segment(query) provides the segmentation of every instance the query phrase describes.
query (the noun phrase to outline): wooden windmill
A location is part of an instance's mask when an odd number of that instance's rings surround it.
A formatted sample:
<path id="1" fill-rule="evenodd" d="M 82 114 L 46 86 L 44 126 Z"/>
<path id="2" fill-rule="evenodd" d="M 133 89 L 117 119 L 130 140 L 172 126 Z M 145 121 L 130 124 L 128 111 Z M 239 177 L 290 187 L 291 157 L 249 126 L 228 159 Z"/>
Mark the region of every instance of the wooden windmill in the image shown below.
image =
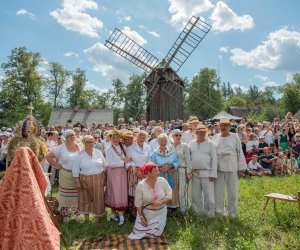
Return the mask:
<path id="1" fill-rule="evenodd" d="M 177 74 L 178 71 L 182 66 L 191 54 L 211 29 L 211 25 L 205 22 L 198 17 L 193 16 L 186 25 L 165 57 L 161 62 L 153 55 L 125 34 L 116 28 L 112 33 L 108 40 L 106 40 L 105 46 L 120 55 L 145 71 L 149 73 L 144 82 L 147 90 L 147 95 L 145 100 L 146 110 L 146 120 L 160 120 L 165 121 L 175 119 L 183 119 L 183 98 L 184 82 Z"/>

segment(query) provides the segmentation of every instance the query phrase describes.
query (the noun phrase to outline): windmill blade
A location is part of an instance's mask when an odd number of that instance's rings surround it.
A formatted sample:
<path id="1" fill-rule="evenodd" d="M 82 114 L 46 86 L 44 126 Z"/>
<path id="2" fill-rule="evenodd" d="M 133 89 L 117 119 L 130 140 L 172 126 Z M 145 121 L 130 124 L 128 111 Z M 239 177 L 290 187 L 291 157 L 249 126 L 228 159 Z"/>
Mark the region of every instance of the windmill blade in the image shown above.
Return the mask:
<path id="1" fill-rule="evenodd" d="M 158 65 L 158 59 L 145 49 L 143 48 L 121 31 L 120 30 L 116 28 L 111 35 L 104 45 L 108 48 L 120 55 L 137 66 L 149 73 Z"/>
<path id="2" fill-rule="evenodd" d="M 180 34 L 171 48 L 167 54 L 165 58 L 166 63 L 164 67 L 166 68 L 170 66 L 176 71 L 178 71 L 192 53 L 210 30 L 212 26 L 205 22 L 198 17 L 193 16 L 189 21 L 183 30 Z"/>

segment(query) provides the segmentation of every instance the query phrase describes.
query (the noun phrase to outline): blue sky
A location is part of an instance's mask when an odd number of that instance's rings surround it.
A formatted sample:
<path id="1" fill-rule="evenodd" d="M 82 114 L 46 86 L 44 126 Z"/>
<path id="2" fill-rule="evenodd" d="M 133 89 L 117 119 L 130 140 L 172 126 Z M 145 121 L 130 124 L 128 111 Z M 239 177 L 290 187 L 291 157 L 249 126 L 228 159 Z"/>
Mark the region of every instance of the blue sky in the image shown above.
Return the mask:
<path id="1" fill-rule="evenodd" d="M 181 77 L 185 77 L 189 79 L 203 67 L 217 68 L 222 81 L 230 82 L 234 87 L 238 85 L 245 89 L 250 85 L 256 84 L 259 88 L 280 85 L 290 80 L 293 73 L 300 72 L 300 1 L 296 0 L 247 0 L 226 0 L 222 1 L 206 0 L 154 0 L 150 1 L 142 0 L 110 0 L 32 0 L 22 1 L 12 0 L 0 2 L 0 17 L 1 39 L 0 62 L 6 62 L 11 50 L 16 47 L 24 46 L 30 51 L 41 52 L 43 60 L 38 70 L 43 74 L 47 74 L 47 62 L 58 62 L 62 64 L 69 70 L 74 70 L 78 67 L 85 69 L 89 82 L 89 87 L 105 90 L 111 87 L 111 81 L 119 77 L 125 82 L 132 73 L 142 73 L 139 69 L 124 59 L 118 57 L 102 45 L 116 26 L 161 60 L 166 54 L 179 34 L 183 26 L 192 15 L 203 17 L 213 28 L 178 72 Z M 0 78 L 5 75 L 0 70 Z"/>

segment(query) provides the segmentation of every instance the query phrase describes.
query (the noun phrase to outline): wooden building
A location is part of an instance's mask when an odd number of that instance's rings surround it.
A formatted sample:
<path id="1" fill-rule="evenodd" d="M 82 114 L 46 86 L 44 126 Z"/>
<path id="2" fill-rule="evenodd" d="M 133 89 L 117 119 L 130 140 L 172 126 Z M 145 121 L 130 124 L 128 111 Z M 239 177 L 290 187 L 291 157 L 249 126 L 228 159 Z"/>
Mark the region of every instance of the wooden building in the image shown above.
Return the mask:
<path id="1" fill-rule="evenodd" d="M 159 120 L 164 121 L 168 121 L 178 119 L 183 119 L 184 117 L 183 96 L 184 82 L 170 66 L 162 74 L 161 70 L 158 66 L 156 71 L 152 71 L 147 77 L 144 82 L 146 86 L 147 91 L 147 95 L 152 97 L 147 99 L 146 119 L 158 121 Z M 153 96 L 149 95 L 150 90 L 156 87 L 152 85 L 157 82 L 157 88 Z"/>
<path id="2" fill-rule="evenodd" d="M 77 122 L 83 123 L 87 123 L 89 127 L 90 126 L 91 126 L 93 122 L 105 124 L 106 123 L 112 124 L 113 122 L 113 110 L 109 109 L 90 109 L 92 110 L 84 109 L 80 109 L 76 110 L 64 108 L 53 108 L 51 114 L 48 125 L 64 125 L 66 124 L 68 120 L 72 120 L 72 124 L 79 123 Z"/>

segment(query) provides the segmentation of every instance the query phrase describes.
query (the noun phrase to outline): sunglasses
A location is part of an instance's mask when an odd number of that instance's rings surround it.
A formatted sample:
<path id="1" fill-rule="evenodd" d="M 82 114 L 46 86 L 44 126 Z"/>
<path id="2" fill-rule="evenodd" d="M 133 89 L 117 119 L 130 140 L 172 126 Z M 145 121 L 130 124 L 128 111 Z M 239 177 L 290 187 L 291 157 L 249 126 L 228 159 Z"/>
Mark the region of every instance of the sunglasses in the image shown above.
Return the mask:
<path id="1" fill-rule="evenodd" d="M 174 135 L 174 136 L 178 137 L 182 137 L 182 135 L 178 134 Z"/>

